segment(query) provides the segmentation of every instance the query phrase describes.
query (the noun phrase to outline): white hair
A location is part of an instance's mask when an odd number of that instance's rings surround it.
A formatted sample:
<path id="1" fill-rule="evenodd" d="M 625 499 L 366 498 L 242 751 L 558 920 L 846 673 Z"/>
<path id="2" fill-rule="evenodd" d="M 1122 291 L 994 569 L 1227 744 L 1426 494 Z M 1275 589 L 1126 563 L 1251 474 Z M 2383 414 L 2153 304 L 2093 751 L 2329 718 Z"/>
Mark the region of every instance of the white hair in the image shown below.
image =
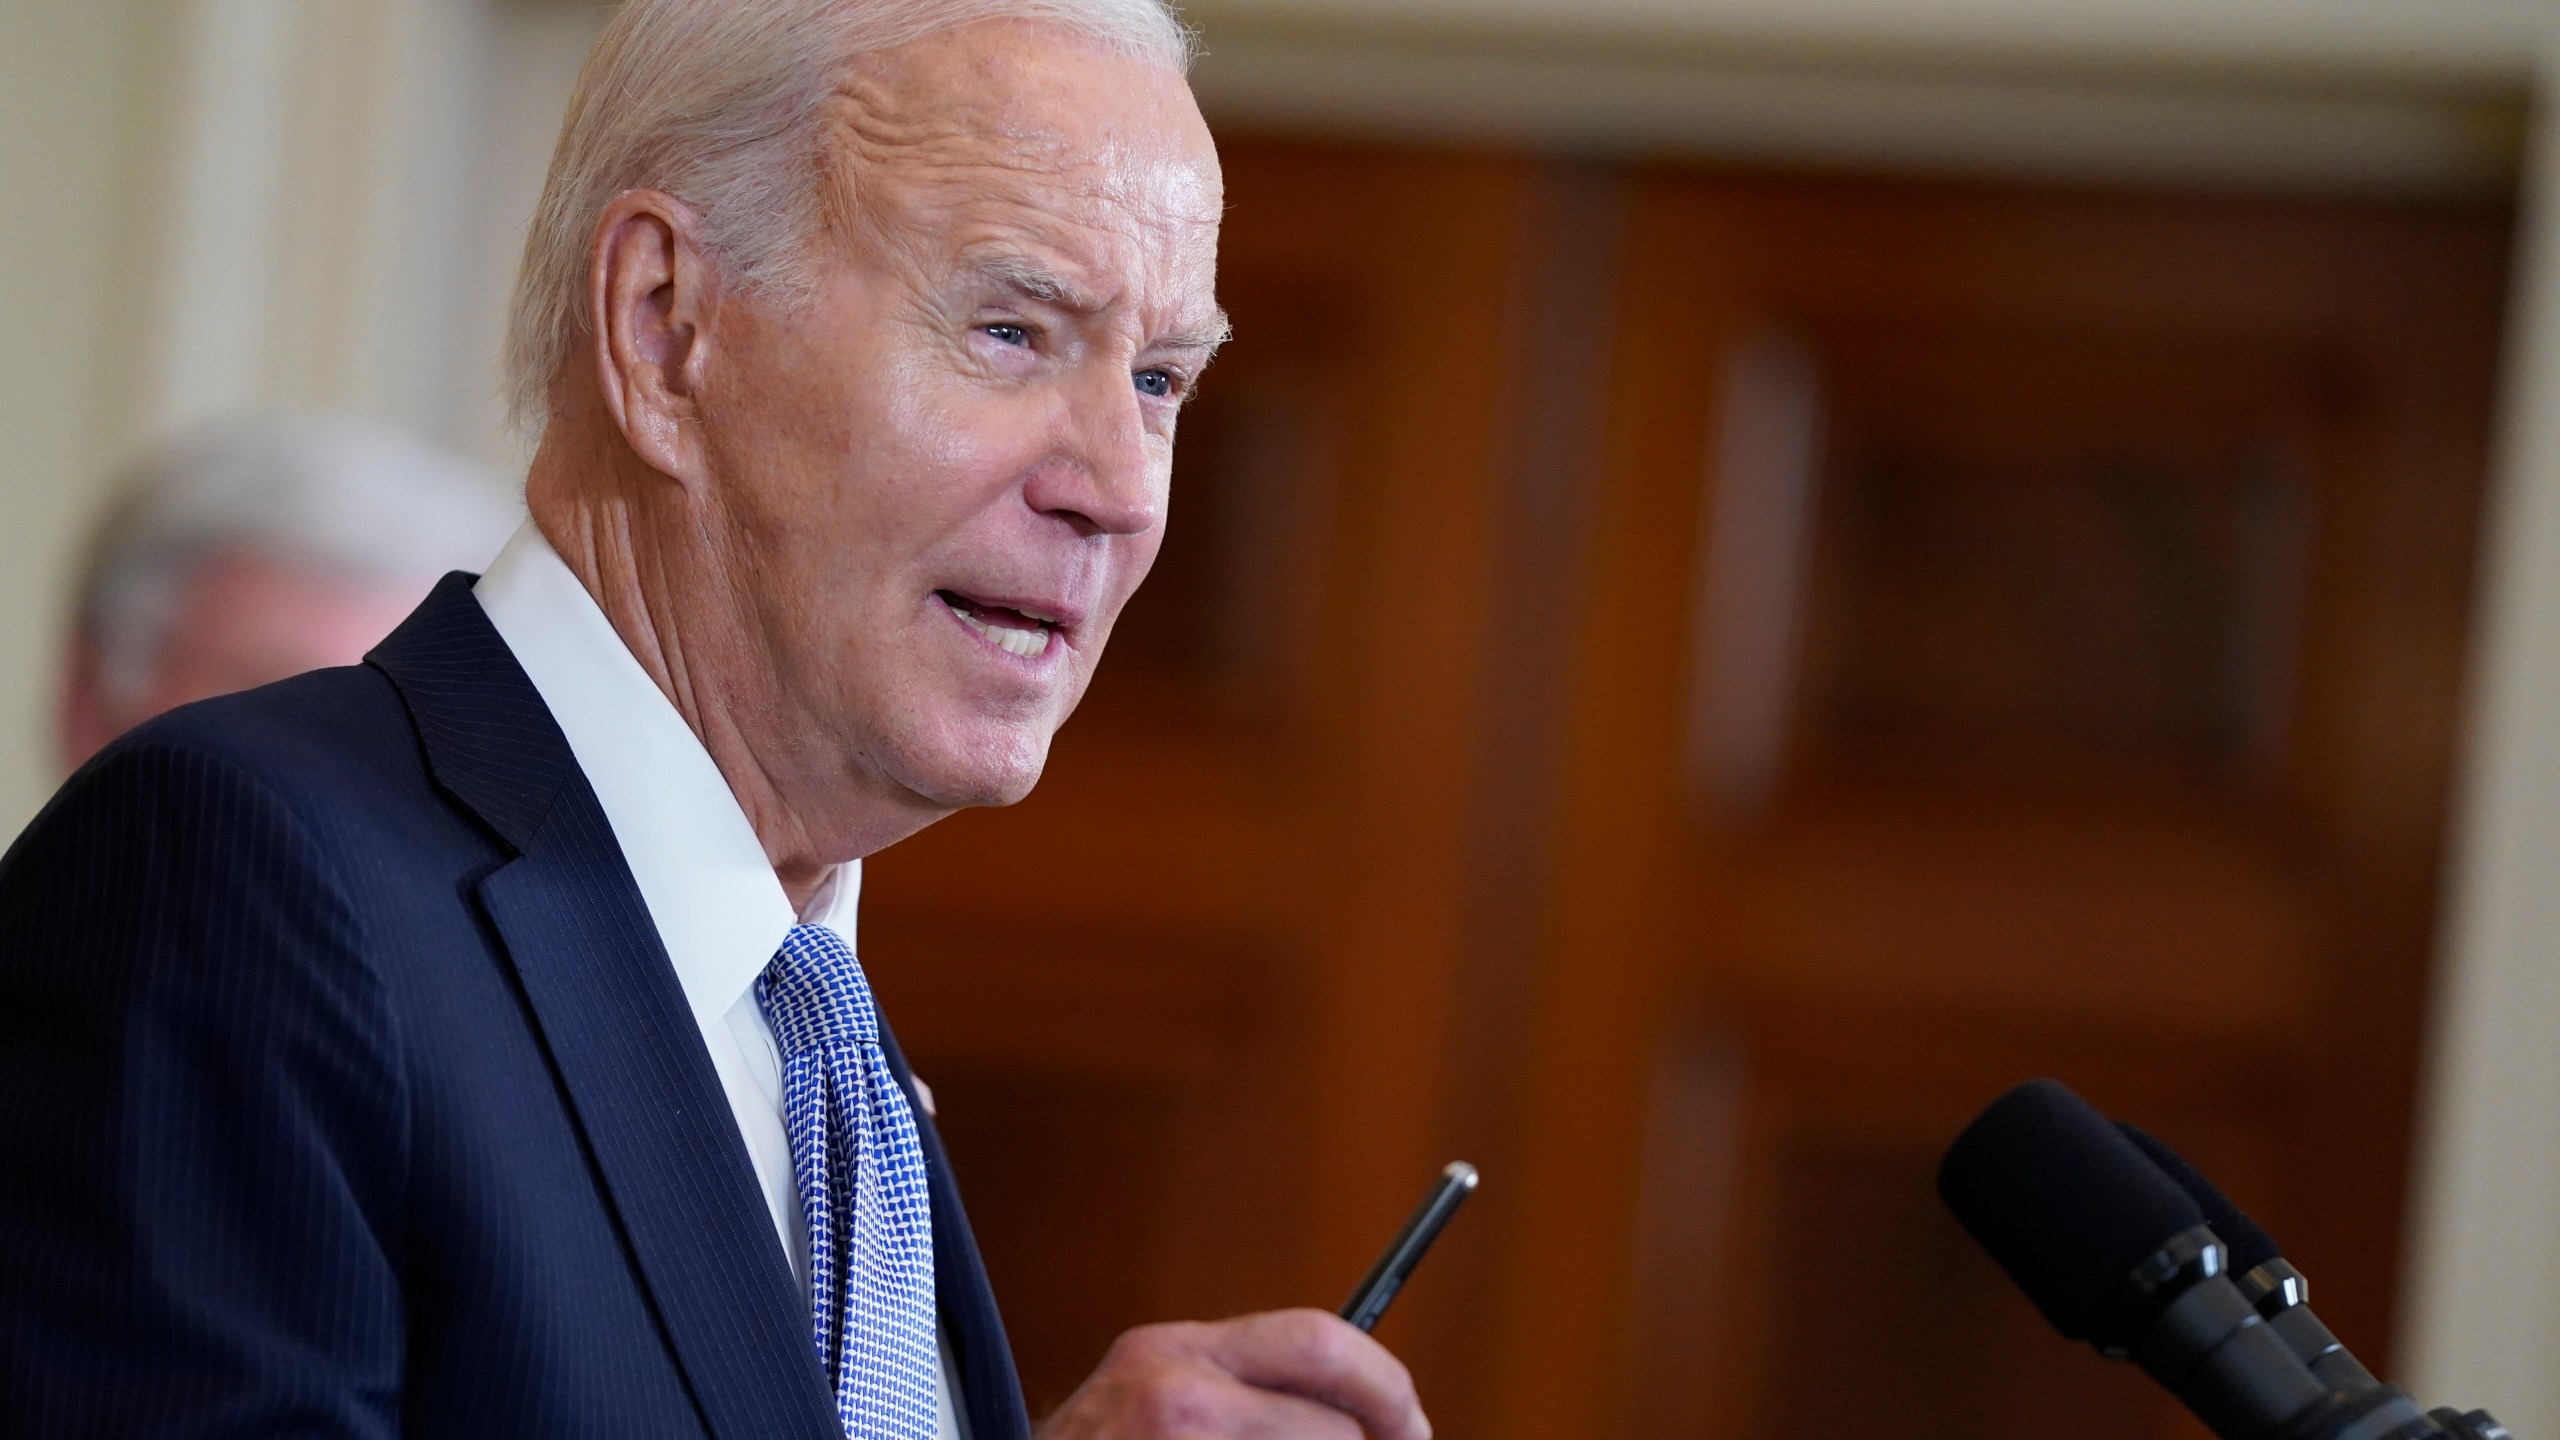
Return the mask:
<path id="1" fill-rule="evenodd" d="M 512 302 L 504 362 L 510 416 L 521 432 L 537 435 L 547 416 L 549 386 L 587 329 L 586 297 L 593 226 L 612 197 L 637 187 L 661 190 L 687 205 L 701 222 L 704 242 L 728 283 L 793 299 L 806 294 L 809 245 L 824 217 L 821 108 L 856 60 L 965 24 L 1017 19 L 1054 25 L 1121 53 L 1186 72 L 1196 53 L 1195 38 L 1163 0 L 630 0 L 608 22 L 580 72 L 529 232 Z"/>
<path id="2" fill-rule="evenodd" d="M 98 659 L 101 690 L 116 703 L 129 705 L 148 692 L 165 635 L 196 566 L 218 553 L 241 552 L 312 566 L 362 581 L 408 583 L 429 580 L 452 568 L 476 568 L 492 558 L 523 514 L 513 488 L 472 463 L 385 424 L 343 415 L 250 415 L 209 423 L 180 432 L 148 451 L 123 474 L 109 510 L 92 537 L 76 603 L 77 625 Z"/>

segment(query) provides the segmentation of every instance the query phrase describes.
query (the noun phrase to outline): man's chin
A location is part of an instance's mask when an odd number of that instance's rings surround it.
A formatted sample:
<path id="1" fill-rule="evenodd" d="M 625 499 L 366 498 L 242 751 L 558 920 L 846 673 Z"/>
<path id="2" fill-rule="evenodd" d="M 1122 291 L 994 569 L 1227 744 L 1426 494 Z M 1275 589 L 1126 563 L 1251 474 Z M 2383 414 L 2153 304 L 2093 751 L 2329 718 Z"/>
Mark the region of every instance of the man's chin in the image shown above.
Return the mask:
<path id="1" fill-rule="evenodd" d="M 1047 735 L 1035 737 L 1007 737 L 995 743 L 936 758 L 935 762 L 911 768 L 907 781 L 909 788 L 944 809 L 1003 807 L 1027 798 L 1042 775 L 1048 751 Z"/>
<path id="2" fill-rule="evenodd" d="M 949 801 L 953 808 L 998 808 L 1012 805 L 1028 797 L 1039 779 L 1039 770 L 1035 768 L 1026 773 L 1006 777 L 1000 781 L 990 781 L 957 793 L 958 798 Z"/>

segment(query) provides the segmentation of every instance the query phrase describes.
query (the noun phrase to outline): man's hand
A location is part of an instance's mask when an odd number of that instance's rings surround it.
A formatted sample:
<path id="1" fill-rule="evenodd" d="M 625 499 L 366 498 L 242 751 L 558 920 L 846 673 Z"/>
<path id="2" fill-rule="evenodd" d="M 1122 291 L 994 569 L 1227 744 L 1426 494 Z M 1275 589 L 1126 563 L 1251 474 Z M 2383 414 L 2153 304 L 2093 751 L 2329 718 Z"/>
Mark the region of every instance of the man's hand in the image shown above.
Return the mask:
<path id="1" fill-rule="evenodd" d="M 1132 1330 L 1120 1336 L 1093 1374 L 1041 1428 L 1038 1440 L 1363 1440 L 1429 1440 L 1431 1432 L 1405 1367 L 1375 1340 L 1330 1313 L 1307 1309 L 1256 1314 L 1213 1323 L 1160 1324 Z"/>

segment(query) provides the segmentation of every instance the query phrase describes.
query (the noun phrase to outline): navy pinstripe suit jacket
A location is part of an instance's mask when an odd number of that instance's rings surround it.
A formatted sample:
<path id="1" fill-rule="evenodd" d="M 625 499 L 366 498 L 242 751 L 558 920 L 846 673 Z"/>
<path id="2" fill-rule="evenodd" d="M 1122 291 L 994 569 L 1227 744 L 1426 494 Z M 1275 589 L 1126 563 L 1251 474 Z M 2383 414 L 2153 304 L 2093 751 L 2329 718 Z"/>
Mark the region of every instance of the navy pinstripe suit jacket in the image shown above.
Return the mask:
<path id="1" fill-rule="evenodd" d="M 795 1288 L 719 1082 L 604 815 L 540 698 L 456 574 L 362 665 L 177 710 L 119 741 L 71 780 L 0 862 L 0 1435 L 169 1437 L 390 1436 L 828 1440 L 835 1422 Z M 1028 1430 L 996 1309 L 937 1137 L 927 1121 L 941 1310 L 976 1440 L 1015 1440 Z"/>

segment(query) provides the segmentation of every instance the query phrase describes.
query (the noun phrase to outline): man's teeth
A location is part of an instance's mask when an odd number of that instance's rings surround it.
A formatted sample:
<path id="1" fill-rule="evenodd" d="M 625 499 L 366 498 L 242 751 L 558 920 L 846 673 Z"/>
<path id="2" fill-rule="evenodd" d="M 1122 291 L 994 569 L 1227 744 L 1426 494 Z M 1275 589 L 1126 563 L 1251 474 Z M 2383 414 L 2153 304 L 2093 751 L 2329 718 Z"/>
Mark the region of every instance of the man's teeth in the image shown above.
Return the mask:
<path id="1" fill-rule="evenodd" d="M 962 622 L 1006 651 L 1024 658 L 1035 658 L 1044 653 L 1050 641 L 1051 633 L 1047 628 L 1024 630 L 983 622 L 967 610 L 955 607 L 953 612 Z"/>

